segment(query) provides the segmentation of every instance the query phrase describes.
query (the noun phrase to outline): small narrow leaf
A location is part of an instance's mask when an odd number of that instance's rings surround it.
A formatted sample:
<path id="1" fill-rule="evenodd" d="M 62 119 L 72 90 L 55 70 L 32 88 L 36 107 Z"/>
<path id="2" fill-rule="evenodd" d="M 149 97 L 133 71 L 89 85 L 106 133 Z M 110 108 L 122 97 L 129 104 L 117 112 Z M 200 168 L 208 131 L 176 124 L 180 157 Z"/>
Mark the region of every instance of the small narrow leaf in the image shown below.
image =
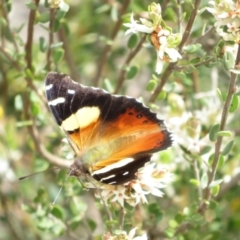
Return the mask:
<path id="1" fill-rule="evenodd" d="M 233 134 L 229 131 L 220 131 L 216 134 L 219 136 L 226 137 L 231 137 L 232 135 Z"/>
<path id="2" fill-rule="evenodd" d="M 135 77 L 138 72 L 138 67 L 136 66 L 132 66 L 127 73 L 127 74 L 126 78 L 129 79 L 131 79 Z"/>
<path id="3" fill-rule="evenodd" d="M 42 13 L 42 14 L 38 16 L 37 20 L 42 23 L 44 23 L 49 22 L 50 18 L 50 13 L 48 12 L 44 12 L 46 13 Z"/>
<path id="4" fill-rule="evenodd" d="M 203 155 L 209 152 L 212 148 L 211 146 L 205 146 L 204 147 L 202 150 L 201 148 L 200 155 Z"/>
<path id="5" fill-rule="evenodd" d="M 156 86 L 157 83 L 156 80 L 150 80 L 147 85 L 146 90 L 150 92 L 154 90 Z"/>
<path id="6" fill-rule="evenodd" d="M 62 220 L 63 218 L 63 214 L 64 216 L 63 211 L 63 210 L 60 206 L 54 205 L 54 206 L 51 212 L 55 217 Z"/>
<path id="7" fill-rule="evenodd" d="M 238 109 L 239 105 L 239 98 L 235 93 L 233 96 L 229 110 L 230 113 L 234 112 Z"/>
<path id="8" fill-rule="evenodd" d="M 209 186 L 209 188 L 212 188 L 222 183 L 223 180 L 221 179 L 217 180 L 216 180 L 212 182 Z"/>
<path id="9" fill-rule="evenodd" d="M 36 6 L 35 2 L 31 1 L 27 1 L 25 4 L 27 7 L 28 8 L 32 10 L 36 10 Z"/>
<path id="10" fill-rule="evenodd" d="M 216 125 L 213 125 L 209 133 L 209 137 L 210 141 L 214 141 L 212 142 L 216 141 L 217 137 L 217 134 L 220 128 L 220 125 L 218 124 L 214 124 Z"/>
<path id="11" fill-rule="evenodd" d="M 61 61 L 64 55 L 64 50 L 62 49 L 55 49 L 53 53 L 53 60 L 55 64 L 56 64 Z"/>
<path id="12" fill-rule="evenodd" d="M 200 184 L 198 180 L 196 179 L 190 179 L 190 181 L 189 182 L 195 186 L 199 186 Z"/>
<path id="13" fill-rule="evenodd" d="M 217 185 L 211 188 L 211 192 L 213 196 L 217 196 L 220 189 L 220 187 L 221 186 Z"/>
<path id="14" fill-rule="evenodd" d="M 229 142 L 224 148 L 222 152 L 222 156 L 223 155 L 225 156 L 228 155 L 232 148 L 234 144 L 234 140 L 233 140 Z"/>
<path id="15" fill-rule="evenodd" d="M 233 54 L 234 53 L 229 52 L 225 52 L 225 53 L 223 57 L 223 65 L 226 69 L 227 70 L 231 70 L 229 69 L 233 68 L 235 62 L 235 58 Z"/>
<path id="16" fill-rule="evenodd" d="M 42 37 L 41 36 L 39 40 L 40 50 L 41 52 L 45 52 L 47 48 L 47 44 L 45 40 L 46 39 Z"/>
<path id="17" fill-rule="evenodd" d="M 165 99 L 167 95 L 166 91 L 160 91 L 162 92 L 158 95 L 157 100 L 164 100 Z"/>
<path id="18" fill-rule="evenodd" d="M 221 154 L 219 156 L 218 162 L 217 169 L 221 169 L 223 166 L 225 162 L 224 156 Z"/>
<path id="19" fill-rule="evenodd" d="M 56 43 L 51 45 L 50 48 L 53 49 L 59 47 L 60 47 L 64 44 L 62 42 L 58 42 Z"/>
<path id="20" fill-rule="evenodd" d="M 138 35 L 136 34 L 132 34 L 129 39 L 127 45 L 129 49 L 133 49 L 137 44 L 138 40 Z"/>
<path id="21" fill-rule="evenodd" d="M 224 100 L 222 94 L 222 93 L 218 87 L 217 89 L 217 94 L 221 102 L 225 101 Z"/>
<path id="22" fill-rule="evenodd" d="M 201 185 L 202 189 L 206 188 L 208 184 L 208 175 L 205 173 L 204 173 L 201 178 Z"/>

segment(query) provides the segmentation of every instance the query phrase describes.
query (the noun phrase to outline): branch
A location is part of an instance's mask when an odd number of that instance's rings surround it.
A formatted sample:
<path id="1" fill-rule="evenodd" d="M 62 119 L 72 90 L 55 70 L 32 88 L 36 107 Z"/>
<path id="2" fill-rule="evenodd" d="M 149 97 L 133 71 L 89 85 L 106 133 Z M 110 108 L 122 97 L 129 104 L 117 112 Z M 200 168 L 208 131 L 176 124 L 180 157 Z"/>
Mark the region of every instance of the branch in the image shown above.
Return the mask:
<path id="1" fill-rule="evenodd" d="M 218 163 L 223 137 L 219 136 L 218 137 L 215 144 L 215 150 L 213 162 L 211 168 L 211 169 L 208 173 L 208 185 L 204 190 L 204 203 L 200 206 L 199 211 L 200 213 L 204 213 L 207 208 L 207 203 L 211 198 L 211 190 L 209 186 L 213 181 L 214 181 Z M 234 91 L 237 78 L 237 75 L 231 72 L 230 73 L 230 80 L 228 88 L 228 92 L 226 100 L 224 105 L 223 108 L 220 125 L 220 131 L 223 131 L 225 128 L 228 115 L 229 109 L 231 103 L 232 97 L 235 91 Z M 239 45 L 236 59 L 235 64 L 235 68 L 238 69 L 240 65 L 240 45 Z"/>
<path id="2" fill-rule="evenodd" d="M 28 22 L 27 39 L 27 41 L 25 47 L 25 51 L 26 53 L 25 58 L 27 66 L 27 68 L 31 70 L 32 72 L 32 45 L 34 29 L 34 25 L 36 14 L 36 10 L 31 10 L 30 10 Z M 39 3 L 40 0 L 35 0 L 36 8 L 37 10 L 37 7 Z"/>
<path id="3" fill-rule="evenodd" d="M 122 229 L 120 230 L 124 229 L 124 220 L 126 212 L 125 213 L 125 208 L 121 206 L 120 207 L 119 222 L 119 229 Z"/>
<path id="4" fill-rule="evenodd" d="M 33 122 L 33 124 L 27 127 L 30 134 L 33 140 L 37 151 L 41 156 L 47 160 L 52 164 L 56 166 L 58 166 L 62 168 L 69 168 L 70 166 L 73 162 L 67 161 L 64 159 L 58 157 L 48 152 L 45 147 L 42 143 L 37 129 L 35 125 L 35 122 L 31 114 L 31 103 L 29 99 L 29 94 L 26 93 L 24 98 L 25 100 L 25 106 L 24 111 L 25 119 L 28 120 L 32 120 Z"/>
<path id="5" fill-rule="evenodd" d="M 105 46 L 98 62 L 98 65 L 96 74 L 93 80 L 93 84 L 94 86 L 98 86 L 102 73 L 104 67 L 106 63 L 107 59 L 108 56 L 112 46 L 108 44 L 105 45 L 107 46 Z M 115 25 L 110 36 L 110 40 L 114 40 L 122 24 L 122 15 L 124 14 L 128 7 L 130 2 L 130 0 L 124 0 L 119 16 L 118 20 Z"/>
<path id="6" fill-rule="evenodd" d="M 191 14 L 188 22 L 184 33 L 181 41 L 178 47 L 180 53 L 182 53 L 182 50 L 187 41 L 188 41 L 194 21 L 197 15 L 197 13 L 201 0 L 196 0 L 195 3 L 194 8 Z M 149 101 L 151 103 L 155 102 L 159 94 L 162 90 L 163 87 L 167 81 L 169 77 L 172 73 L 175 66 L 176 66 L 177 62 L 173 62 L 172 64 L 171 62 L 165 70 L 161 78 L 160 82 L 157 86 L 150 98 Z"/>
<path id="7" fill-rule="evenodd" d="M 70 74 L 73 79 L 79 82 L 80 82 L 81 77 L 80 76 L 78 70 L 72 57 L 72 53 L 71 53 L 68 40 L 63 27 L 62 26 L 58 32 L 58 37 L 61 42 L 63 42 L 64 56 L 66 63 L 67 63 L 70 70 Z"/>
<path id="8" fill-rule="evenodd" d="M 140 41 L 134 50 L 130 52 L 125 61 L 123 65 L 119 74 L 118 80 L 117 81 L 117 85 L 115 90 L 114 93 L 115 94 L 119 92 L 125 79 L 126 72 L 126 68 L 134 57 L 135 57 L 140 50 L 144 41 L 146 40 L 146 34 L 145 34 Z"/>
<path id="9" fill-rule="evenodd" d="M 49 41 L 47 55 L 47 63 L 46 68 L 49 72 L 51 69 L 51 55 L 52 51 L 51 47 L 53 43 L 53 29 L 55 16 L 56 10 L 55 8 L 50 8 L 50 13 L 49 30 Z"/>

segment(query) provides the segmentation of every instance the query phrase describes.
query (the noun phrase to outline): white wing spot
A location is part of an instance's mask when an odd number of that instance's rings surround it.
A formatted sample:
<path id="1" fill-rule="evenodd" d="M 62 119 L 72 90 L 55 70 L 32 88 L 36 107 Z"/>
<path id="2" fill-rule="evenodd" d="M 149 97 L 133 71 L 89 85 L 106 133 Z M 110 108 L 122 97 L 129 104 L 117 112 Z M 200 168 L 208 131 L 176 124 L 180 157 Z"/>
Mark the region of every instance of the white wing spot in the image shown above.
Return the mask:
<path id="1" fill-rule="evenodd" d="M 75 90 L 69 89 L 66 91 L 70 94 L 74 94 L 75 92 Z"/>
<path id="2" fill-rule="evenodd" d="M 100 182 L 101 182 L 108 179 L 115 177 L 115 175 L 111 175 L 107 177 L 101 179 Z"/>
<path id="3" fill-rule="evenodd" d="M 92 175 L 105 173 L 111 171 L 113 169 L 122 167 L 135 160 L 133 159 L 135 158 L 126 158 L 124 159 L 119 161 L 115 163 L 109 165 L 101 169 L 97 170 L 92 173 Z"/>
<path id="4" fill-rule="evenodd" d="M 50 90 L 53 86 L 53 84 L 48 84 L 50 85 L 45 86 L 46 91 Z"/>
<path id="5" fill-rule="evenodd" d="M 123 173 L 122 175 L 124 176 L 129 174 L 128 170 L 127 172 Z"/>
<path id="6" fill-rule="evenodd" d="M 100 115 L 100 109 L 97 107 L 84 107 L 80 109 L 74 114 L 73 114 L 69 117 L 63 121 L 61 126 L 64 130 L 68 131 L 72 131 L 79 128 L 84 128 L 97 121 Z"/>
<path id="7" fill-rule="evenodd" d="M 112 184 L 116 184 L 118 182 L 114 181 L 109 183 L 107 183 L 111 185 Z"/>
<path id="8" fill-rule="evenodd" d="M 61 97 L 58 98 L 48 102 L 49 105 L 56 106 L 58 104 L 65 102 L 65 98 Z"/>

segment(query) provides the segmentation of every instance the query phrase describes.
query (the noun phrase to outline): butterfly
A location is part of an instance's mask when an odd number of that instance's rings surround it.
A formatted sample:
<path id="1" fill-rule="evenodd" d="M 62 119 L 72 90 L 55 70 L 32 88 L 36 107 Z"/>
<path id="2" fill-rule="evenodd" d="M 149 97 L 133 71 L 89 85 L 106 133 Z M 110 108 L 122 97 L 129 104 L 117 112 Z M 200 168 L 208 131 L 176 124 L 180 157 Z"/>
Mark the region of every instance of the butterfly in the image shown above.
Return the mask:
<path id="1" fill-rule="evenodd" d="M 102 183 L 114 185 L 118 185 L 126 183 L 136 178 L 136 172 L 150 161 L 153 153 L 166 149 L 172 145 L 172 136 L 165 126 L 164 121 L 157 118 L 156 114 L 132 97 L 113 95 L 99 88 L 87 87 L 72 80 L 69 75 L 54 72 L 50 72 L 46 78 L 45 85 L 46 95 L 49 107 L 57 123 L 65 133 L 68 140 L 75 152 L 77 157 L 74 162 L 70 167 L 70 175 L 78 177 L 82 175 L 87 175 Z"/>

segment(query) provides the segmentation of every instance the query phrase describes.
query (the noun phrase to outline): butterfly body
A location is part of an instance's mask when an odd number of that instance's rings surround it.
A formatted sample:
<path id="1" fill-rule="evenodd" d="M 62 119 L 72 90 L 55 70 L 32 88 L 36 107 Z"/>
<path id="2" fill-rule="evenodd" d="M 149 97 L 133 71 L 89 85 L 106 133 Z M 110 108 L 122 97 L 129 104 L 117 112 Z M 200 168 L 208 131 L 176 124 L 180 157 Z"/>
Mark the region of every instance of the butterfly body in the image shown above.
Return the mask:
<path id="1" fill-rule="evenodd" d="M 172 142 L 171 135 L 166 128 L 163 121 L 157 118 L 156 114 L 152 112 L 135 99 L 124 96 L 117 96 L 100 89 L 90 87 L 86 87 L 73 81 L 70 77 L 64 74 L 54 73 L 49 73 L 45 84 L 46 94 L 49 106 L 58 124 L 64 131 L 70 143 L 77 155 L 77 159 L 70 169 L 72 175 L 89 174 L 98 181 L 103 183 L 116 185 L 124 183 L 134 179 L 135 175 L 139 168 L 143 167 L 146 162 L 150 161 L 152 153 L 163 150 L 171 146 Z"/>

